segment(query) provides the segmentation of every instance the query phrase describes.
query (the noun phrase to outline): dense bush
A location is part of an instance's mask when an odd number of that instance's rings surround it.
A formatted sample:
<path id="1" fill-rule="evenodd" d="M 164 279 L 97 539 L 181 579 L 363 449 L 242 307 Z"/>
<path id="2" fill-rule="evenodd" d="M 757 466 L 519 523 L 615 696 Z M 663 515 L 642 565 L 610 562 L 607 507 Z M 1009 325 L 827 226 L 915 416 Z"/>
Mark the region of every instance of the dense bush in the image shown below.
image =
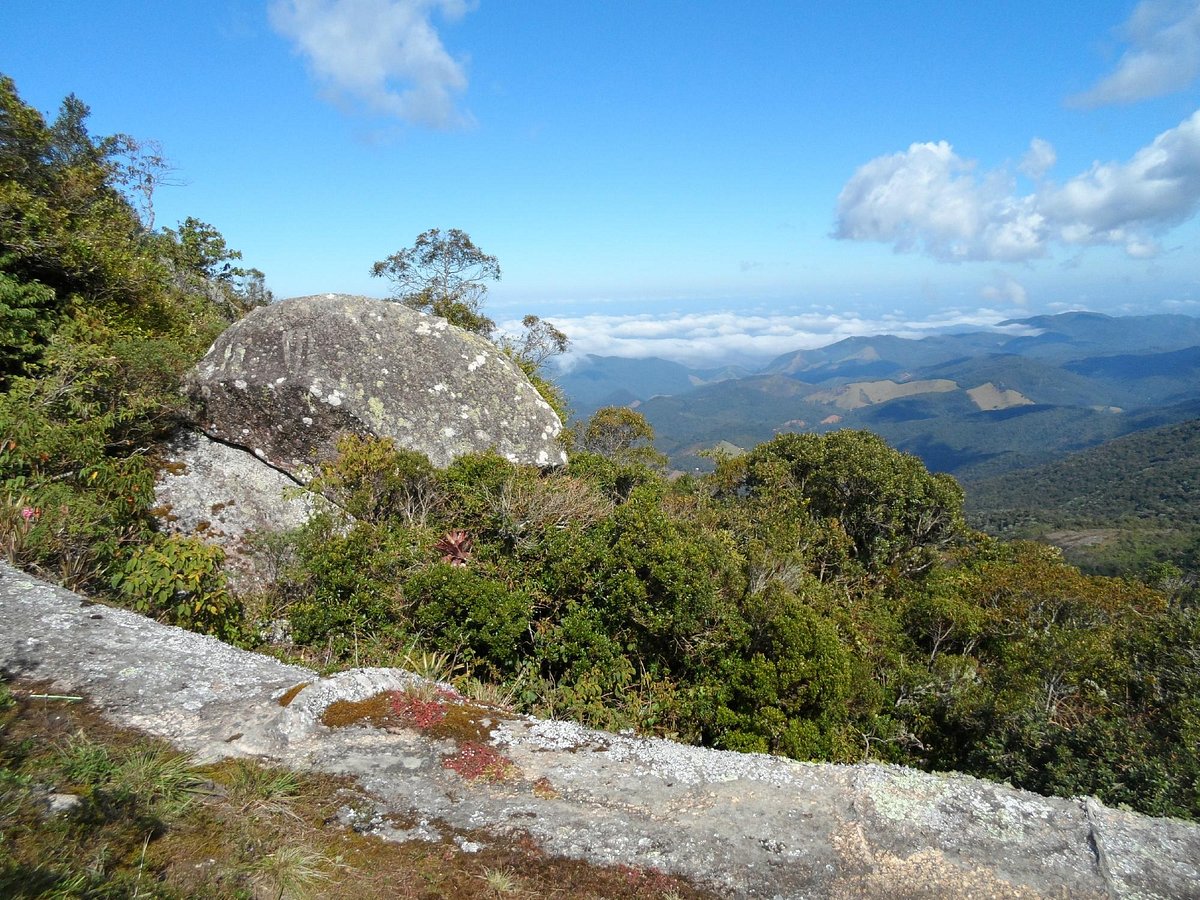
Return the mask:
<path id="1" fill-rule="evenodd" d="M 721 747 L 843 762 L 871 757 L 937 769 L 958 769 L 1061 795 L 1088 792 L 1152 812 L 1196 816 L 1200 811 L 1193 746 L 1200 728 L 1194 594 L 1174 571 L 1159 580 L 1181 586 L 1172 597 L 1134 582 L 1085 576 L 1041 544 L 1005 544 L 964 529 L 958 487 L 867 434 L 836 433 L 823 437 L 786 435 L 737 460 L 723 460 L 710 477 L 672 482 L 644 464 L 580 451 L 565 470 L 541 473 L 488 454 L 467 455 L 443 472 L 428 470 L 384 441 L 352 440 L 321 475 L 337 498 L 364 518 L 315 522 L 299 535 L 300 563 L 278 587 L 291 597 L 296 636 L 345 661 L 365 637 L 394 655 L 413 646 L 452 655 L 466 679 L 491 680 L 526 709 L 610 728 L 637 728 Z M 422 496 L 419 521 L 410 514 L 412 502 L 380 503 L 377 498 Z"/>

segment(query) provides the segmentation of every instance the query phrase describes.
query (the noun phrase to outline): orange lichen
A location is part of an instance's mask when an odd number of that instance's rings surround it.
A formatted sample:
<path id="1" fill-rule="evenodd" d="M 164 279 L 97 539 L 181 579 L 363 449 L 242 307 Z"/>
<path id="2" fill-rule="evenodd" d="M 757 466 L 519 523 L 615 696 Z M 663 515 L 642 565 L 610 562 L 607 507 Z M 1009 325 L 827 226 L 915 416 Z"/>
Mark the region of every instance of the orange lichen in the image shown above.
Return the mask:
<path id="1" fill-rule="evenodd" d="M 288 707 L 303 689 L 307 687 L 309 683 L 300 683 L 291 688 L 280 697 L 278 702 L 281 707 Z"/>
<path id="2" fill-rule="evenodd" d="M 342 727 L 358 724 L 365 724 L 382 727 L 394 721 L 394 714 L 391 708 L 391 692 L 383 692 L 359 701 L 339 700 L 329 705 L 322 714 L 321 722 L 328 727 Z"/>

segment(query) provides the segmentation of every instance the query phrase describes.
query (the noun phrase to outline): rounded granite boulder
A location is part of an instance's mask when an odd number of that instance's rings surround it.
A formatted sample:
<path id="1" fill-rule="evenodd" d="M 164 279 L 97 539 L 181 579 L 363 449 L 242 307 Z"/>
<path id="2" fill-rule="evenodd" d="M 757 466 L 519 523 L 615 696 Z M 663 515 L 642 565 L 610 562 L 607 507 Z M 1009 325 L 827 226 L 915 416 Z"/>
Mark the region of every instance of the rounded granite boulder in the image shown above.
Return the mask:
<path id="1" fill-rule="evenodd" d="M 513 462 L 547 467 L 563 464 L 567 459 L 556 439 L 563 425 L 518 367 L 487 339 L 397 303 L 351 295 L 326 294 L 286 300 L 256 309 L 222 333 L 185 382 L 199 428 L 214 439 L 247 448 L 267 462 L 298 477 L 319 461 L 333 457 L 339 437 L 347 433 L 391 437 L 397 446 L 426 454 L 435 466 L 444 467 L 463 454 L 492 449 Z"/>

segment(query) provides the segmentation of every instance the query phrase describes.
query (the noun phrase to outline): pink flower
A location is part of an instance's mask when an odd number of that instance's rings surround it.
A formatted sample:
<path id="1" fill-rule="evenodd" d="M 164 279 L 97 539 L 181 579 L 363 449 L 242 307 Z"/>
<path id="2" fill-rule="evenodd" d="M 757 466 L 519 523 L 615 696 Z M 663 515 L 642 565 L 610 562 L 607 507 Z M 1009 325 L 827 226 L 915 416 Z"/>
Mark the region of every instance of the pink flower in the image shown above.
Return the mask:
<path id="1" fill-rule="evenodd" d="M 36 509 L 28 507 L 24 507 L 21 511 L 22 518 L 27 522 L 34 518 L 38 514 Z"/>

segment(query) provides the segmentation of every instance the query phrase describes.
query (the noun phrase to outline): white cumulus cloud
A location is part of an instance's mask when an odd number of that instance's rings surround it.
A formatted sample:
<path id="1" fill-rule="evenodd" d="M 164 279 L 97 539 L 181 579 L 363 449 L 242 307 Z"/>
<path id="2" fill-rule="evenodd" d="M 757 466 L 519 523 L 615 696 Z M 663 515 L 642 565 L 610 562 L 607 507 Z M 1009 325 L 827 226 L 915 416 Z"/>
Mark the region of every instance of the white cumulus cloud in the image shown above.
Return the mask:
<path id="1" fill-rule="evenodd" d="M 469 123 L 469 116 L 458 109 L 457 98 L 469 84 L 464 62 L 449 55 L 431 18 L 437 13 L 449 20 L 460 18 L 472 7 L 468 0 L 274 0 L 270 7 L 271 22 L 276 31 L 293 42 L 327 95 L 336 100 L 351 100 L 376 113 L 435 128 L 450 128 Z"/>
<path id="2" fill-rule="evenodd" d="M 1147 233 L 1160 232 L 1191 217 L 1200 205 L 1200 110 L 1179 125 L 1157 136 L 1151 144 L 1142 148 L 1126 163 L 1094 163 L 1088 171 L 1072 179 L 1059 188 L 1050 188 L 1039 199 L 1039 206 L 1057 226 L 1066 242 L 1085 244 L 1110 243 L 1124 246 L 1135 256 L 1146 255 L 1136 249 L 1152 243 Z"/>
<path id="3" fill-rule="evenodd" d="M 1011 262 L 1044 257 L 1052 244 L 1121 246 L 1133 258 L 1146 258 L 1157 253 L 1156 236 L 1192 217 L 1200 206 L 1200 114 L 1199 110 L 1175 128 L 1165 131 L 1125 162 L 1098 163 L 1061 185 L 1041 180 L 1033 193 L 1017 194 L 1013 177 L 1004 169 L 980 174 L 975 163 L 959 156 L 947 142 L 912 144 L 906 152 L 879 157 L 858 168 L 838 197 L 835 237 L 889 243 L 899 252 L 921 250 L 943 261 L 984 260 Z M 1035 139 L 1021 164 L 1024 171 L 1042 176 L 1055 159 L 1049 143 Z"/>
<path id="4" fill-rule="evenodd" d="M 1186 88 L 1200 73 L 1200 0 L 1142 0 L 1120 30 L 1130 46 L 1119 60 L 1114 71 L 1102 79 L 1088 91 L 1072 99 L 1081 105 L 1092 106 L 1136 102 Z"/>
<path id="5" fill-rule="evenodd" d="M 1003 274 L 998 276 L 994 283 L 984 286 L 981 291 L 981 296 L 985 299 L 992 302 L 1005 302 L 1021 308 L 1028 304 L 1028 293 L 1025 287 L 1009 275 Z"/>
<path id="6" fill-rule="evenodd" d="M 941 260 L 1021 260 L 1044 254 L 1044 223 L 1028 199 L 1013 195 L 1013 178 L 999 171 L 979 176 L 974 162 L 958 156 L 948 142 L 913 143 L 905 152 L 879 157 L 860 167 L 838 196 L 837 238 L 892 243 L 899 252 L 920 249 Z"/>
<path id="7" fill-rule="evenodd" d="M 1043 139 L 1035 137 L 1031 141 L 1030 146 L 1023 158 L 1018 168 L 1022 173 L 1035 180 L 1040 179 L 1053 167 L 1057 160 L 1057 155 L 1052 145 Z"/>

